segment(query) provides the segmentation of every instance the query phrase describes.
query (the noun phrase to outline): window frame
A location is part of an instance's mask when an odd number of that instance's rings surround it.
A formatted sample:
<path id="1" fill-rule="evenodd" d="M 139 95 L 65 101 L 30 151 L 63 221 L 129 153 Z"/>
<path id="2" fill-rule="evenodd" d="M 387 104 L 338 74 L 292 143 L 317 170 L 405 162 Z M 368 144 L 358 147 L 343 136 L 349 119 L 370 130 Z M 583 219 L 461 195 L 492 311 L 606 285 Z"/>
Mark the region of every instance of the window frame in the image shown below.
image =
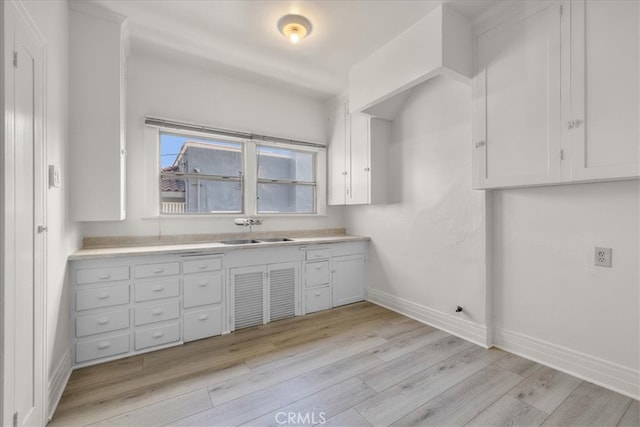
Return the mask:
<path id="1" fill-rule="evenodd" d="M 145 154 L 144 177 L 145 201 L 144 218 L 184 219 L 193 218 L 216 218 L 246 216 L 273 217 L 281 218 L 288 217 L 309 217 L 326 216 L 327 154 L 326 147 L 310 147 L 293 144 L 250 139 L 241 137 L 224 136 L 218 138 L 206 132 L 200 132 L 153 125 L 145 125 L 144 136 L 144 150 Z M 243 167 L 243 176 L 241 181 L 243 192 L 243 212 L 199 213 L 162 213 L 160 207 L 160 181 L 161 177 L 160 168 L 160 136 L 161 132 L 236 143 L 242 143 Z M 257 150 L 257 145 L 298 151 L 315 153 L 315 213 L 258 213 L 257 206 L 257 187 L 258 183 L 257 170 L 258 165 Z"/>
<path id="2" fill-rule="evenodd" d="M 230 176 L 214 174 L 206 174 L 175 172 L 160 172 L 158 184 L 160 195 L 158 202 L 159 214 L 171 216 L 180 215 L 190 216 L 207 215 L 223 215 L 221 214 L 238 215 L 244 213 L 245 201 L 245 186 L 244 182 L 245 168 L 245 150 L 246 146 L 243 142 L 224 137 L 214 137 L 211 135 L 196 135 L 192 132 L 183 131 L 179 132 L 172 130 L 159 129 L 158 134 L 158 145 L 160 148 L 162 135 L 165 134 L 183 137 L 192 136 L 201 140 L 209 140 L 213 143 L 218 142 L 238 144 L 240 148 L 240 155 L 241 159 L 240 164 L 241 170 L 239 176 Z M 170 177 L 170 179 L 185 179 L 185 198 L 186 196 L 186 186 L 190 184 L 190 180 L 214 181 L 223 182 L 239 182 L 241 189 L 241 202 L 239 211 L 184 212 L 178 213 L 162 212 L 162 196 L 161 185 L 163 177 Z M 161 164 L 161 152 L 159 148 L 158 160 Z"/>
<path id="3" fill-rule="evenodd" d="M 290 144 L 279 144 L 259 142 L 255 143 L 256 153 L 256 178 L 255 182 L 256 188 L 256 204 L 255 211 L 257 215 L 283 215 L 287 214 L 294 215 L 310 215 L 317 214 L 318 208 L 318 196 L 317 192 L 318 182 L 318 154 L 317 150 L 312 149 L 305 147 L 301 147 Z M 305 181 L 291 180 L 273 179 L 259 178 L 258 174 L 259 160 L 258 152 L 260 147 L 275 148 L 301 153 L 310 153 L 313 157 L 312 171 L 314 181 Z M 263 213 L 258 210 L 258 185 L 262 183 L 269 184 L 289 184 L 310 186 L 313 187 L 313 208 L 312 212 L 265 212 Z"/>

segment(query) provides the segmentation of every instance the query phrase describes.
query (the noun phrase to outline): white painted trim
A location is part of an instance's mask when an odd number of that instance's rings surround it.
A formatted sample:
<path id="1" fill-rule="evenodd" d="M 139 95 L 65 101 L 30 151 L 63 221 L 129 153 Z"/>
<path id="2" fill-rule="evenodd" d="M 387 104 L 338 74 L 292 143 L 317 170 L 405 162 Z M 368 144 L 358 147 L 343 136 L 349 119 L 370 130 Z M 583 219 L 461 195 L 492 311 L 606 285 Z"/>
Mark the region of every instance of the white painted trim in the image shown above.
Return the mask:
<path id="1" fill-rule="evenodd" d="M 640 399 L 640 371 L 619 365 L 584 353 L 551 343 L 520 333 L 496 327 L 493 332 L 494 345 L 502 349 L 588 381 L 636 399 Z"/>
<path id="2" fill-rule="evenodd" d="M 47 420 L 50 422 L 62 397 L 65 388 L 68 382 L 72 372 L 72 363 L 69 349 L 67 350 L 58 364 L 53 373 L 53 375 L 50 379 L 48 385 L 48 399 Z"/>
<path id="3" fill-rule="evenodd" d="M 367 288 L 367 300 L 371 302 L 442 330 L 486 348 L 488 347 L 488 330 L 486 326 L 465 320 L 424 306 L 407 300 L 377 289 Z"/>

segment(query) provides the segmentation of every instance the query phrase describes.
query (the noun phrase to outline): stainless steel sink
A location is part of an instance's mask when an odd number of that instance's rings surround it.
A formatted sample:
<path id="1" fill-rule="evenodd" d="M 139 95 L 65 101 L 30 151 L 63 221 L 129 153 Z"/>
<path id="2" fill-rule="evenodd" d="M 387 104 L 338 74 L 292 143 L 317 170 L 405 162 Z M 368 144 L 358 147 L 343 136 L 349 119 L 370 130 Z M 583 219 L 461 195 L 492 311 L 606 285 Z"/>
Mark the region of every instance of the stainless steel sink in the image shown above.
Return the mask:
<path id="1" fill-rule="evenodd" d="M 238 240 L 233 240 L 221 241 L 222 244 L 231 245 L 251 244 L 260 243 L 260 241 L 252 239 L 236 239 Z"/>
<path id="2" fill-rule="evenodd" d="M 293 241 L 293 239 L 292 239 L 284 237 L 282 238 L 262 238 L 258 239 L 258 241 L 263 242 L 282 242 Z"/>

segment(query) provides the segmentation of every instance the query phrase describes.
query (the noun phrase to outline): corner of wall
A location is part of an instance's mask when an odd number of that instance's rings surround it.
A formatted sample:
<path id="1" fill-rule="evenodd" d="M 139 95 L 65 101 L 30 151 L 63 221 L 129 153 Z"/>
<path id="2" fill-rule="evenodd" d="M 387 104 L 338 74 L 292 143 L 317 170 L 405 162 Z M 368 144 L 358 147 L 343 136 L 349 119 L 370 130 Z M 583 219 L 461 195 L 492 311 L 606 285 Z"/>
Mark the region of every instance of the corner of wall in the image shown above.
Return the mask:
<path id="1" fill-rule="evenodd" d="M 384 307 L 421 322 L 442 330 L 486 348 L 490 346 L 488 330 L 486 326 L 465 320 L 424 306 L 376 289 L 369 288 L 367 291 L 367 300 L 373 303 Z"/>

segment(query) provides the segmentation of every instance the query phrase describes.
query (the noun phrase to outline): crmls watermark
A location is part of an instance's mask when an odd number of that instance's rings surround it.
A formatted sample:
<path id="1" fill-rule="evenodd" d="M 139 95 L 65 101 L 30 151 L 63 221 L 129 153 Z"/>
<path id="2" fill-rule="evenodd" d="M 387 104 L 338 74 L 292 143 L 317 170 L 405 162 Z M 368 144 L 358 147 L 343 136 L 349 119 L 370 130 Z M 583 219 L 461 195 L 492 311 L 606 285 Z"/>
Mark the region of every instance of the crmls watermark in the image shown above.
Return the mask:
<path id="1" fill-rule="evenodd" d="M 326 421 L 325 413 L 323 412 L 315 413 L 317 412 L 308 412 L 304 413 L 300 412 L 278 412 L 275 416 L 275 420 L 277 424 L 282 425 L 288 424 L 293 425 L 309 425 L 324 424 Z"/>

